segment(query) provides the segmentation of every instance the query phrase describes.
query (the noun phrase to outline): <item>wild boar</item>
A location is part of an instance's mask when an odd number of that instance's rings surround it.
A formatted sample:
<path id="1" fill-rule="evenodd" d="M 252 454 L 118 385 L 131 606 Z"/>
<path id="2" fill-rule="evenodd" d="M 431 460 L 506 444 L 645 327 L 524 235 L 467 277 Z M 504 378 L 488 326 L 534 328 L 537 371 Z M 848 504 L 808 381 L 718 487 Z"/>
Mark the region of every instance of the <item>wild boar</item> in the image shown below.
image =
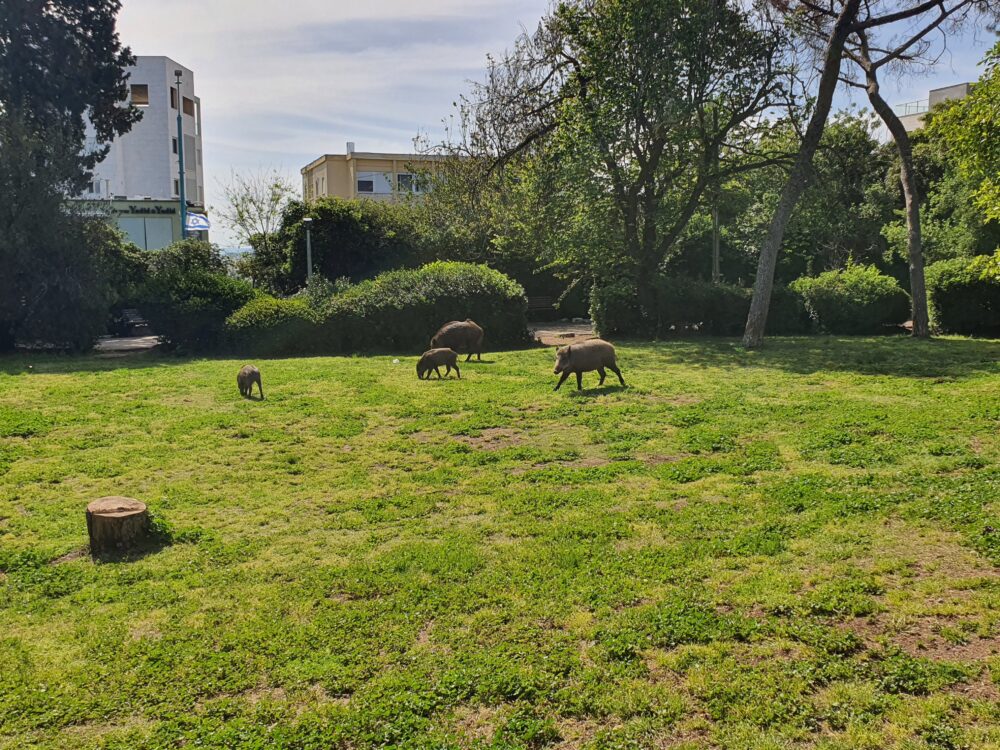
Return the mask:
<path id="1" fill-rule="evenodd" d="M 461 378 L 460 372 L 457 362 L 457 353 L 449 348 L 434 348 L 425 352 L 420 358 L 416 367 L 418 379 L 429 379 L 432 370 L 438 374 L 439 379 L 443 378 L 438 367 L 442 365 L 446 366 L 446 377 L 453 368 L 460 380 Z"/>
<path id="2" fill-rule="evenodd" d="M 452 321 L 441 327 L 431 340 L 430 344 L 431 348 L 447 347 L 452 349 L 458 353 L 467 353 L 466 362 L 471 359 L 472 354 L 476 354 L 477 360 L 481 360 L 481 356 L 484 333 L 483 329 L 470 319 L 463 321 Z"/>
<path id="3" fill-rule="evenodd" d="M 595 338 L 560 348 L 556 351 L 556 364 L 554 370 L 555 375 L 561 373 L 561 377 L 554 390 L 558 390 L 571 373 L 576 373 L 578 390 L 582 390 L 582 373 L 596 370 L 600 376 L 599 385 L 603 385 L 606 376 L 605 367 L 617 375 L 623 387 L 625 382 L 616 363 L 616 354 L 613 345 L 600 339 Z"/>
<path id="4" fill-rule="evenodd" d="M 243 397 L 248 398 L 252 397 L 252 389 L 255 382 L 260 392 L 260 400 L 264 399 L 260 370 L 255 365 L 245 365 L 239 371 L 237 377 L 237 381 L 240 392 Z"/>

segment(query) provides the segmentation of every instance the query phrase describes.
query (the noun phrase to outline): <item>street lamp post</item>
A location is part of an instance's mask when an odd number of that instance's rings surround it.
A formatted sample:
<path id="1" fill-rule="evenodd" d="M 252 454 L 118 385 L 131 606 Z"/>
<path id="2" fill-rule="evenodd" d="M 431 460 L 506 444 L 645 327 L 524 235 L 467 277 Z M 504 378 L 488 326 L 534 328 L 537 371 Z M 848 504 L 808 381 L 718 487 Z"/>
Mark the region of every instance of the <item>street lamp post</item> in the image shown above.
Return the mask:
<path id="1" fill-rule="evenodd" d="M 306 233 L 306 253 L 307 275 L 307 283 L 311 281 L 313 272 L 311 238 L 311 226 L 314 219 L 307 217 L 302 220 Z"/>
<path id="2" fill-rule="evenodd" d="M 187 226 L 186 221 L 187 213 L 184 156 L 183 125 L 182 115 L 183 111 L 183 101 L 181 92 L 182 70 L 178 69 L 174 71 L 176 87 L 177 125 L 177 135 L 179 166 L 179 193 L 181 228 L 181 239 L 186 239 Z"/>

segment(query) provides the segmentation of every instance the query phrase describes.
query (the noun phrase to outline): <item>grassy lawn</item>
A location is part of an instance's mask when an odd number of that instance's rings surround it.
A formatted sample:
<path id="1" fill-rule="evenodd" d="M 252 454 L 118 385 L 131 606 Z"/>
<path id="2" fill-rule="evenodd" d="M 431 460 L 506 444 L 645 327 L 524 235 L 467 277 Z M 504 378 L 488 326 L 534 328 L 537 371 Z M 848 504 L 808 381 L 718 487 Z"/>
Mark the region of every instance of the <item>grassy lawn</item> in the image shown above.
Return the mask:
<path id="1" fill-rule="evenodd" d="M 241 400 L 236 389 L 236 360 L 0 358 L 0 748 L 367 748 L 371 747 L 618 748 L 1000 748 L 1000 341 L 810 338 L 773 340 L 765 351 L 746 353 L 728 340 L 619 345 L 619 361 L 628 384 L 576 392 L 572 378 L 555 394 L 552 349 L 496 353 L 462 366 L 463 380 L 418 382 L 413 357 L 323 358 L 261 361 L 266 402 Z M 173 534 L 173 543 L 134 561 L 95 563 L 85 553 L 84 505 L 107 493 L 141 498 Z"/>

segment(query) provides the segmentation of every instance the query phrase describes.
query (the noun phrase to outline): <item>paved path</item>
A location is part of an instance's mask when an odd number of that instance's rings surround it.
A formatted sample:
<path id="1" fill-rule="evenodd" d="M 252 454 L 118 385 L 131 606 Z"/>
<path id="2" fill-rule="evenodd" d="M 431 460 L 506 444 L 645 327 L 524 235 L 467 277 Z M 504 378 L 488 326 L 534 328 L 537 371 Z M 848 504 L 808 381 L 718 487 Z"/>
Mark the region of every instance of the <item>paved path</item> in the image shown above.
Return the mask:
<path id="1" fill-rule="evenodd" d="M 100 337 L 94 348 L 99 355 L 108 356 L 124 356 L 148 351 L 158 345 L 160 337 L 152 335 L 147 336 L 123 337 Z"/>
<path id="2" fill-rule="evenodd" d="M 528 327 L 532 335 L 543 344 L 547 346 L 560 346 L 596 337 L 592 322 L 580 323 L 575 323 L 567 321 L 554 321 L 548 322 L 530 323 Z"/>

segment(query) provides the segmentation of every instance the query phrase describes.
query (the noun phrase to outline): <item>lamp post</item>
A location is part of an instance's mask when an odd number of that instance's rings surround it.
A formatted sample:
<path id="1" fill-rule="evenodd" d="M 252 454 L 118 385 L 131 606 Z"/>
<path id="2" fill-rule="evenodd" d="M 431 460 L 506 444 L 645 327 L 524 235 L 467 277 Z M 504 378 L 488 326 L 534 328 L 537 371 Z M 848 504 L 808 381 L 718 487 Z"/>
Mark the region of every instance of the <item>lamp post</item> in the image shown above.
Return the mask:
<path id="1" fill-rule="evenodd" d="M 312 258 L 311 235 L 311 226 L 313 222 L 312 218 L 307 217 L 302 219 L 302 222 L 305 228 L 306 236 L 306 253 L 307 275 L 307 283 L 311 281 L 313 271 Z"/>
<path id="2" fill-rule="evenodd" d="M 179 192 L 181 227 L 181 239 L 185 239 L 187 230 L 186 221 L 187 213 L 184 156 L 183 125 L 182 115 L 183 111 L 183 101 L 181 92 L 182 70 L 178 69 L 174 71 L 176 88 L 177 122 L 177 135 L 179 166 Z"/>

